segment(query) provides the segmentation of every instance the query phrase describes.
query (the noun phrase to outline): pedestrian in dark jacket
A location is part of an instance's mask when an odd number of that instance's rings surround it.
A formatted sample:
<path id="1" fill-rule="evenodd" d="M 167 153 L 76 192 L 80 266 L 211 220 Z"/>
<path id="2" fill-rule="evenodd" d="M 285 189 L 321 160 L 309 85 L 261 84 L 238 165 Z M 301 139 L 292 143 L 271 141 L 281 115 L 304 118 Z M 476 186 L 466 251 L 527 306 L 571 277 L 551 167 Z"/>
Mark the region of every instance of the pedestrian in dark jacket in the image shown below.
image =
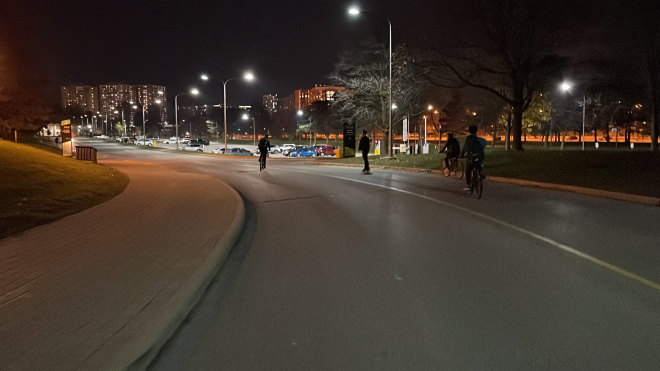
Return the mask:
<path id="1" fill-rule="evenodd" d="M 370 149 L 370 141 L 368 137 L 367 136 L 367 131 L 363 129 L 363 135 L 360 139 L 358 150 L 362 151 L 362 155 L 364 162 L 364 168 L 362 172 L 364 174 L 371 174 L 368 160 L 368 156 Z"/>

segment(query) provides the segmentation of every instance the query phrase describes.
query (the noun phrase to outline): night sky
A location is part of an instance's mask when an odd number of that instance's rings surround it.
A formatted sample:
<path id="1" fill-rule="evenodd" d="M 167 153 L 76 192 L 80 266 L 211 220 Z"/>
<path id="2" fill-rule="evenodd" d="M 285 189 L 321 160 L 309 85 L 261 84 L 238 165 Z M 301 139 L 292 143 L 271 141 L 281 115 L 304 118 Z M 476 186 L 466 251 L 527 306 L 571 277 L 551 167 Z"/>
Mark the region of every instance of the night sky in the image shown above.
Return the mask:
<path id="1" fill-rule="evenodd" d="M 57 84 L 81 83 L 95 85 L 111 82 L 162 84 L 167 86 L 169 96 L 196 86 L 203 94 L 198 100 L 202 103 L 214 103 L 222 101 L 222 83 L 218 80 L 240 76 L 248 69 L 258 77 L 256 82 L 231 81 L 228 85 L 228 103 L 235 105 L 260 101 L 263 94 L 272 93 L 287 95 L 297 88 L 308 88 L 317 83 L 328 83 L 326 76 L 332 71 L 339 52 L 386 29 L 376 20 L 349 17 L 346 10 L 352 5 L 386 15 L 393 22 L 395 42 L 422 33 L 441 33 L 448 3 L 455 7 L 461 2 L 424 0 L 396 1 L 363 0 L 357 1 L 292 0 L 286 1 L 201 1 L 137 1 L 133 0 L 87 1 L 2 0 L 0 9 L 13 25 L 15 40 L 31 51 L 43 66 L 41 73 Z M 198 78 L 202 72 L 217 80 L 204 83 Z"/>

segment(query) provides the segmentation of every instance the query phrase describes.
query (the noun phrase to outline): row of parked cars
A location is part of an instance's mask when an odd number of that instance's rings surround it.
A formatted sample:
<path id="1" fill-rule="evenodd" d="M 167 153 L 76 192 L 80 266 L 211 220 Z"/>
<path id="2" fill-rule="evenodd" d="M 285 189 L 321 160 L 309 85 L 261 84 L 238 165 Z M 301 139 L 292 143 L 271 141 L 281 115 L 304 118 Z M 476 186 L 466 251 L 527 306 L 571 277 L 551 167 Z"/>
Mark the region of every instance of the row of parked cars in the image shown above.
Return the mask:
<path id="1" fill-rule="evenodd" d="M 291 157 L 301 157 L 324 156 L 334 156 L 336 147 L 331 146 L 326 144 L 310 146 L 299 146 L 292 144 L 285 144 L 281 146 L 271 146 L 270 151 L 271 154 L 279 153 Z M 257 153 L 258 155 L 258 148 Z"/>

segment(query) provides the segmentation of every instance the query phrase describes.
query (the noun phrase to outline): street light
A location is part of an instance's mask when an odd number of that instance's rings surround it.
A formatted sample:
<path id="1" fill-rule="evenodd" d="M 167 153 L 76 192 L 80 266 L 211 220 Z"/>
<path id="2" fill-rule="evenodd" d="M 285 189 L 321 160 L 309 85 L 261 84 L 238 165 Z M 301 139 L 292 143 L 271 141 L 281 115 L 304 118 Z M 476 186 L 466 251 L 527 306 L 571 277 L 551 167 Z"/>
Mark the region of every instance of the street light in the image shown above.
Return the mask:
<path id="1" fill-rule="evenodd" d="M 178 96 L 181 95 L 196 95 L 200 93 L 197 89 L 193 89 L 188 93 L 180 93 L 175 96 L 175 126 L 176 146 L 177 151 L 179 148 L 178 126 Z"/>
<path id="2" fill-rule="evenodd" d="M 253 136 L 253 143 L 256 147 L 256 129 L 254 117 L 252 117 Z M 243 120 L 247 120 L 251 118 L 250 117 L 248 114 L 244 114 L 242 117 Z"/>
<path id="3" fill-rule="evenodd" d="M 254 75 L 252 73 L 246 72 L 243 77 L 238 77 L 232 78 L 225 80 L 221 80 L 223 83 L 223 108 L 224 130 L 224 134 L 225 154 L 227 151 L 227 115 L 226 90 L 226 86 L 229 81 L 240 79 L 244 79 L 249 81 L 254 79 Z M 203 80 L 209 80 L 208 76 L 203 74 L 199 77 Z"/>
<path id="4" fill-rule="evenodd" d="M 583 105 L 582 126 L 582 151 L 586 150 L 585 149 L 585 132 L 586 110 L 586 94 L 587 93 L 583 94 Z M 564 82 L 560 85 L 561 90 L 564 92 L 568 92 L 571 90 L 572 86 L 570 83 Z"/>
<path id="5" fill-rule="evenodd" d="M 391 157 L 392 143 L 392 109 L 394 108 L 392 102 L 392 26 L 391 22 L 388 18 L 383 15 L 380 15 L 388 21 L 389 27 L 389 111 L 389 115 L 388 128 L 389 134 L 388 157 Z M 353 16 L 357 16 L 361 14 L 368 15 L 372 12 L 362 11 L 356 8 L 349 9 L 349 14 Z"/>

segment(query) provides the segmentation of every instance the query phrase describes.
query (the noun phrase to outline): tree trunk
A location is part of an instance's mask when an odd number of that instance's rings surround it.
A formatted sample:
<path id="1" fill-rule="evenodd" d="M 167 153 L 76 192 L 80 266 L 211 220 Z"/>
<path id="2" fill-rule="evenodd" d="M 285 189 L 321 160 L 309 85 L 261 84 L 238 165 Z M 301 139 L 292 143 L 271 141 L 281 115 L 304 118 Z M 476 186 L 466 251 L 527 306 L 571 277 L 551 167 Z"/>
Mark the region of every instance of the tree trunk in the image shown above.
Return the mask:
<path id="1" fill-rule="evenodd" d="M 659 105 L 660 97 L 660 88 L 654 86 L 651 90 L 652 101 L 653 109 L 652 107 L 653 115 L 651 125 L 651 151 L 655 151 L 659 150 L 658 139 L 660 128 L 660 103 Z"/>
<path id="2" fill-rule="evenodd" d="M 560 149 L 563 150 L 564 150 L 565 138 L 565 132 L 562 132 L 561 135 L 561 144 Z"/>
<path id="3" fill-rule="evenodd" d="M 382 130 L 383 134 L 383 138 L 381 142 L 381 158 L 387 158 L 389 153 L 390 148 L 389 139 L 389 135 L 388 130 L 384 129 Z"/>
<path id="4" fill-rule="evenodd" d="M 522 102 L 514 105 L 513 108 L 512 129 L 513 139 L 513 148 L 516 150 L 523 150 L 522 141 L 522 119 L 523 111 Z"/>
<path id="5" fill-rule="evenodd" d="M 511 107 L 507 120 L 506 134 L 505 143 L 505 148 L 507 151 L 511 149 L 510 137 L 511 137 L 512 117 L 512 109 Z"/>

